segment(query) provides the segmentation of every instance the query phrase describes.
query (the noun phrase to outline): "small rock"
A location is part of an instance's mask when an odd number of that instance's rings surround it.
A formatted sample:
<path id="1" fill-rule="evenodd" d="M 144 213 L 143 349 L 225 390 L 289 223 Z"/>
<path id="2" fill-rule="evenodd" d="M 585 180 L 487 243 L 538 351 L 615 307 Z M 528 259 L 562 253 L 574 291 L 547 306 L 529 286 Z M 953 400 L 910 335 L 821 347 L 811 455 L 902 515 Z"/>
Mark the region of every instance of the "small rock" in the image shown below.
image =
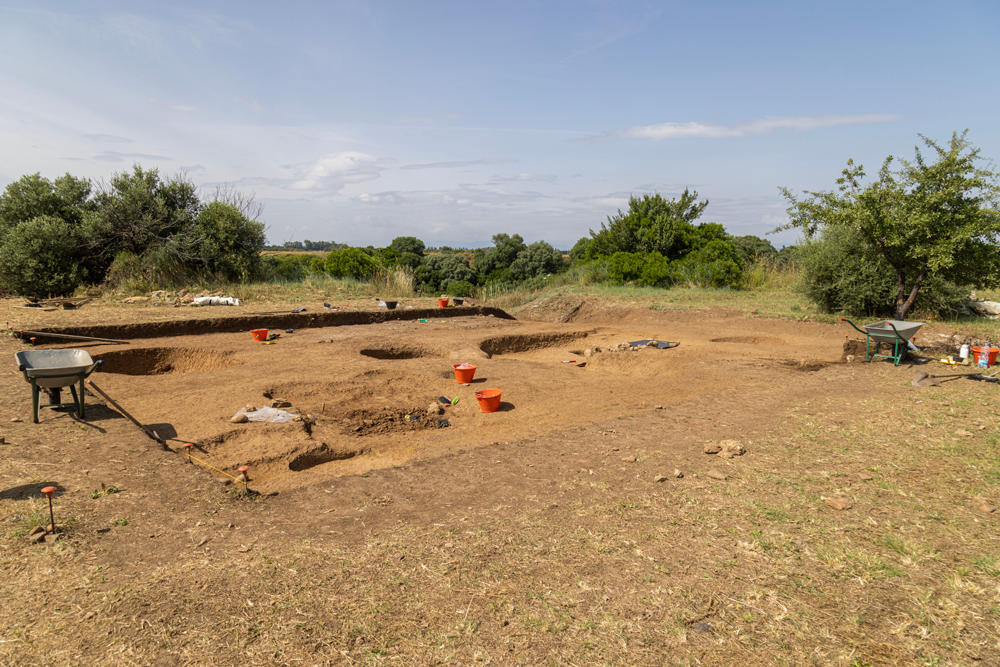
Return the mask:
<path id="1" fill-rule="evenodd" d="M 243 423 L 247 423 L 249 420 L 247 414 L 239 413 L 235 415 L 229 420 L 233 423 L 237 423 L 238 424 Z"/>
<path id="2" fill-rule="evenodd" d="M 721 450 L 717 454 L 720 458 L 730 459 L 745 454 L 746 450 L 739 442 L 732 440 L 725 440 L 720 443 Z"/>
<path id="3" fill-rule="evenodd" d="M 33 544 L 37 544 L 45 540 L 45 531 L 30 535 L 29 534 L 28 539 L 29 543 Z"/>
<path id="4" fill-rule="evenodd" d="M 656 410 L 660 410 L 664 409 L 664 406 L 660 405 L 657 405 L 653 408 Z"/>
<path id="5" fill-rule="evenodd" d="M 858 478 L 864 481 L 870 481 L 874 479 L 874 475 L 868 472 L 861 472 L 857 474 Z"/>
<path id="6" fill-rule="evenodd" d="M 291 407 L 291 403 L 289 401 L 282 399 L 274 399 L 271 403 L 271 408 L 287 408 Z"/>
<path id="7" fill-rule="evenodd" d="M 0 437 L 0 445 L 7 444 L 5 439 L 4 437 Z"/>
<path id="8" fill-rule="evenodd" d="M 855 359 L 855 356 L 853 355 L 847 355 L 846 359 L 847 363 L 853 363 Z"/>
<path id="9" fill-rule="evenodd" d="M 629 463 L 633 463 L 635 462 L 637 457 L 633 456 L 624 456 L 626 457 L 621 457 L 621 461 L 624 462 Z"/>
<path id="10" fill-rule="evenodd" d="M 996 507 L 985 503 L 979 506 L 979 510 L 986 513 L 992 513 L 996 511 Z"/>
<path id="11" fill-rule="evenodd" d="M 444 544 L 444 548 L 448 548 L 449 549 L 454 547 L 453 543 L 449 542 L 447 542 Z"/>
<path id="12" fill-rule="evenodd" d="M 92 612 L 87 612 L 84 617 L 84 620 L 89 620 L 95 616 L 95 612 L 91 611 Z"/>
<path id="13" fill-rule="evenodd" d="M 679 469 L 675 469 L 673 473 L 674 477 L 679 479 L 684 477 L 684 473 Z"/>
<path id="14" fill-rule="evenodd" d="M 39 533 L 44 533 L 45 531 L 44 527 L 38 526 L 34 526 L 28 533 L 28 537 L 35 535 Z"/>
<path id="15" fill-rule="evenodd" d="M 254 405 L 250 404 L 248 404 L 243 408 L 244 412 L 250 413 L 253 412 L 257 411 L 257 409 Z"/>
<path id="16" fill-rule="evenodd" d="M 299 422 L 303 421 L 303 417 L 300 415 L 296 415 L 292 417 L 291 421 L 295 422 Z"/>
<path id="17" fill-rule="evenodd" d="M 964 437 L 973 437 L 973 433 L 963 429 L 959 429 L 959 430 L 955 432 L 956 435 Z"/>
<path id="18" fill-rule="evenodd" d="M 60 539 L 60 533 L 45 533 L 43 537 L 46 544 L 52 544 Z"/>
<path id="19" fill-rule="evenodd" d="M 840 511 L 851 509 L 852 505 L 851 501 L 843 497 L 830 497 L 823 500 L 829 506 Z"/>
<path id="20" fill-rule="evenodd" d="M 444 409 L 439 403 L 435 401 L 429 405 L 427 410 L 429 414 L 434 415 L 439 415 L 444 413 Z"/>
<path id="21" fill-rule="evenodd" d="M 594 352 L 592 348 L 588 348 L 584 351 L 583 355 L 585 358 L 589 358 L 593 356 Z"/>
<path id="22" fill-rule="evenodd" d="M 10 419 L 10 422 L 15 423 L 19 423 L 23 421 L 21 418 L 17 417 L 14 417 Z"/>
<path id="23" fill-rule="evenodd" d="M 715 469 L 707 471 L 706 476 L 713 479 L 724 481 L 727 479 L 726 475 Z"/>
<path id="24" fill-rule="evenodd" d="M 714 443 L 710 443 L 705 445 L 703 451 L 706 454 L 718 454 L 722 449 L 721 445 Z"/>
<path id="25" fill-rule="evenodd" d="M 654 482 L 659 483 L 666 481 L 667 481 L 667 477 L 663 475 L 659 475 L 654 478 Z"/>
<path id="26" fill-rule="evenodd" d="M 203 536 L 197 543 L 195 546 L 197 548 L 202 546 L 206 544 L 209 540 L 207 536 Z"/>

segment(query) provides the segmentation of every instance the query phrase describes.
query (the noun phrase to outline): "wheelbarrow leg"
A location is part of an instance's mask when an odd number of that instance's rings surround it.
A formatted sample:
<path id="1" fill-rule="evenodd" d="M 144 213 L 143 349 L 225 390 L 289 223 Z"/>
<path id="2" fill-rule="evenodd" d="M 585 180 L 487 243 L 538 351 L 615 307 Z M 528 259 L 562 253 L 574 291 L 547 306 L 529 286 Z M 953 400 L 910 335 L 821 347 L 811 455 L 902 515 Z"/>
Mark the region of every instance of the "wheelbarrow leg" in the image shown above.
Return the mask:
<path id="1" fill-rule="evenodd" d="M 77 413 L 79 418 L 83 419 L 84 417 L 81 397 L 82 395 L 82 389 L 79 397 L 74 385 L 70 385 L 70 389 L 74 402 L 76 405 Z"/>
<path id="2" fill-rule="evenodd" d="M 37 386 L 36 382 L 33 378 L 31 382 L 32 388 L 32 397 L 33 419 L 33 423 L 38 424 L 39 420 L 38 416 L 39 412 L 39 397 L 41 389 Z"/>

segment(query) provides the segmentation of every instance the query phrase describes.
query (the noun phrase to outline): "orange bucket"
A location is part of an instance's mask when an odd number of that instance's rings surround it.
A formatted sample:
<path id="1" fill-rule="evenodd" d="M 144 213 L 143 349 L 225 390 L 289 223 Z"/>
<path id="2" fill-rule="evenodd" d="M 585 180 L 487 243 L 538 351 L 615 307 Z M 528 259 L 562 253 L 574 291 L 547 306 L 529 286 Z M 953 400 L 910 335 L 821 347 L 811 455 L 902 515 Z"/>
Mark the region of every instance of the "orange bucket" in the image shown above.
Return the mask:
<path id="1" fill-rule="evenodd" d="M 438 301 L 439 307 L 444 308 L 448 307 L 449 302 L 449 298 L 438 298 Z"/>
<path id="2" fill-rule="evenodd" d="M 980 358 L 983 352 L 987 351 L 988 356 L 987 361 L 988 367 L 993 367 L 996 363 L 999 352 L 1000 354 L 1000 348 L 989 347 L 991 348 L 973 347 L 972 350 L 974 354 L 974 361 L 978 364 Z"/>
<path id="3" fill-rule="evenodd" d="M 250 332 L 254 340 L 259 342 L 263 342 L 267 340 L 268 334 L 269 329 L 257 329 Z"/>
<path id="4" fill-rule="evenodd" d="M 455 373 L 457 382 L 464 385 L 471 384 L 473 380 L 477 366 L 469 364 L 468 363 L 466 368 L 460 368 L 461 364 L 457 365 L 453 365 L 452 367 Z"/>
<path id="5" fill-rule="evenodd" d="M 479 403 L 482 413 L 492 413 L 497 411 L 500 406 L 502 390 L 498 389 L 485 389 L 474 393 Z"/>

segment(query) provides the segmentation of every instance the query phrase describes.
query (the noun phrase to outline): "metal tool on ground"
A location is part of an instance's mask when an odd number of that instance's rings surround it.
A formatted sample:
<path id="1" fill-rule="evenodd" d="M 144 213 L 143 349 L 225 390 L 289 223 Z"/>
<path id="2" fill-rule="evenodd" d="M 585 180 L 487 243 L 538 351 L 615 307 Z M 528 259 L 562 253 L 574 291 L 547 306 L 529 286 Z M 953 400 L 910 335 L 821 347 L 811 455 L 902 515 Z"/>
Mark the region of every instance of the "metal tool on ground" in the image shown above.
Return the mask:
<path id="1" fill-rule="evenodd" d="M 915 386 L 938 386 L 944 382 L 950 381 L 961 378 L 965 378 L 973 380 L 991 382 L 1000 382 L 1000 379 L 980 373 L 959 373 L 938 375 L 930 374 L 924 371 L 920 370 L 915 372 L 911 384 Z"/>
<path id="2" fill-rule="evenodd" d="M 60 389 L 69 386 L 80 418 L 84 418 L 84 380 L 102 364 L 103 360 L 94 361 L 86 350 L 28 350 L 15 353 L 18 368 L 23 374 L 25 380 L 32 385 L 33 424 L 38 422 L 40 392 L 45 389 L 49 396 L 49 403 L 46 407 L 54 408 L 65 407 L 60 401 Z M 74 386 L 78 381 L 80 386 L 79 394 Z"/>
<path id="3" fill-rule="evenodd" d="M 252 312 L 247 314 L 254 315 L 260 315 L 283 314 L 293 314 L 305 312 L 307 310 L 305 306 L 303 306 L 292 310 L 272 311 Z"/>
<path id="4" fill-rule="evenodd" d="M 124 340 L 111 339 L 74 335 L 34 331 L 20 330 L 20 338 L 23 340 L 30 336 L 45 338 L 58 338 L 62 339 L 123 344 L 130 344 L 130 341 Z"/>
<path id="5" fill-rule="evenodd" d="M 912 345 L 913 350 L 920 351 L 909 341 L 924 324 L 920 322 L 912 322 L 897 320 L 884 320 L 872 324 L 864 325 L 864 329 L 859 328 L 847 318 L 839 318 L 840 320 L 848 323 L 860 333 L 866 335 L 866 363 L 877 357 L 892 359 L 897 367 Z M 887 355 L 878 353 L 879 348 L 882 343 L 892 345 L 892 354 Z"/>
<path id="6" fill-rule="evenodd" d="M 151 438 L 160 444 L 166 446 L 165 440 L 163 439 L 155 432 L 143 425 L 102 390 L 92 381 L 89 381 L 90 386 L 96 391 L 116 409 L 124 416 L 141 429 Z"/>
<path id="7" fill-rule="evenodd" d="M 655 342 L 658 349 L 668 349 L 679 346 L 680 342 L 659 341 L 654 339 L 646 339 L 641 341 L 629 342 L 630 347 L 642 347 L 647 346 L 651 343 Z"/>

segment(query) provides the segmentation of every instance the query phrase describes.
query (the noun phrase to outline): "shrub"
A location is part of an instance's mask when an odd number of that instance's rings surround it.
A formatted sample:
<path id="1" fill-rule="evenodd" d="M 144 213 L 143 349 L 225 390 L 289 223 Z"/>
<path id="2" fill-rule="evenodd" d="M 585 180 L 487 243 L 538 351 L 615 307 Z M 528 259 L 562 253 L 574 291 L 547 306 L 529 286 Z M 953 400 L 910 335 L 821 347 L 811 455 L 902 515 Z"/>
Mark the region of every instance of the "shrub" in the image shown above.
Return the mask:
<path id="1" fill-rule="evenodd" d="M 446 285 L 446 287 L 442 292 L 454 297 L 472 297 L 475 287 L 472 283 L 465 281 L 452 281 Z"/>
<path id="2" fill-rule="evenodd" d="M 555 273 L 559 271 L 563 263 L 562 254 L 547 242 L 539 241 L 520 250 L 508 270 L 512 279 L 521 280 Z"/>
<path id="3" fill-rule="evenodd" d="M 443 290 L 448 283 L 458 281 L 475 282 L 476 275 L 469 265 L 468 259 L 463 255 L 458 253 L 445 255 L 434 255 L 424 258 L 423 268 L 427 270 L 425 274 L 429 279 L 425 281 L 428 285 L 433 283 L 433 278 L 437 276 L 436 289 Z"/>
<path id="4" fill-rule="evenodd" d="M 263 224 L 249 220 L 233 205 L 215 200 L 200 210 L 195 222 L 198 240 L 197 254 L 207 270 L 217 278 L 230 281 L 248 281 L 259 277 L 262 268 L 260 252 L 266 242 Z"/>
<path id="5" fill-rule="evenodd" d="M 353 247 L 348 247 L 331 251 L 327 256 L 324 265 L 325 271 L 333 277 L 338 278 L 352 277 L 359 279 L 363 279 L 371 277 L 379 267 L 378 262 L 361 249 Z"/>
<path id="6" fill-rule="evenodd" d="M 424 242 L 412 236 L 404 236 L 393 239 L 389 246 L 392 250 L 401 255 L 408 253 L 415 254 L 419 257 L 422 257 L 426 248 Z"/>
<path id="7" fill-rule="evenodd" d="M 860 232 L 846 227 L 828 227 L 823 229 L 820 236 L 801 245 L 800 258 L 802 269 L 802 282 L 800 288 L 808 299 L 816 304 L 822 312 L 844 312 L 861 317 L 893 317 L 896 309 L 895 303 L 897 282 L 893 268 L 867 244 Z M 965 300 L 961 289 L 941 278 L 931 277 L 920 290 L 918 308 L 926 312 L 945 313 L 957 310 Z"/>
<path id="8" fill-rule="evenodd" d="M 3 287 L 24 297 L 36 297 L 41 298 L 68 295 L 87 277 L 78 253 L 79 241 L 77 228 L 57 217 L 41 216 L 15 226 L 6 233 L 0 246 L 0 283 Z"/>
<path id="9" fill-rule="evenodd" d="M 634 283 L 639 285 L 654 286 L 662 285 L 667 282 L 670 273 L 668 261 L 659 252 L 645 253 L 634 253 L 618 252 L 611 256 L 607 270 L 607 276 L 611 281 L 619 283 Z"/>

